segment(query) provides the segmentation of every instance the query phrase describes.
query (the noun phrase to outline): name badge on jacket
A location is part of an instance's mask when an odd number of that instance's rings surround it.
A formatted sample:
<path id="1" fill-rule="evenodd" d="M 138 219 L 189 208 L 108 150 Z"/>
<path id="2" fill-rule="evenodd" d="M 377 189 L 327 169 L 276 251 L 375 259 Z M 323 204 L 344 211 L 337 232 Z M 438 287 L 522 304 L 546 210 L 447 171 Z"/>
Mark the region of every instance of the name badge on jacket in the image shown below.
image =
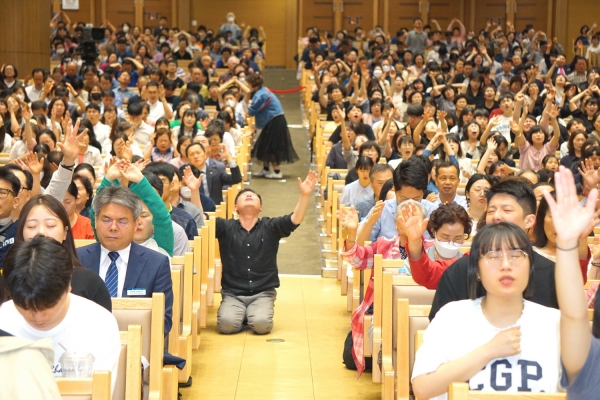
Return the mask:
<path id="1" fill-rule="evenodd" d="M 134 288 L 130 289 L 127 289 L 127 296 L 146 296 L 146 289 L 144 288 Z"/>

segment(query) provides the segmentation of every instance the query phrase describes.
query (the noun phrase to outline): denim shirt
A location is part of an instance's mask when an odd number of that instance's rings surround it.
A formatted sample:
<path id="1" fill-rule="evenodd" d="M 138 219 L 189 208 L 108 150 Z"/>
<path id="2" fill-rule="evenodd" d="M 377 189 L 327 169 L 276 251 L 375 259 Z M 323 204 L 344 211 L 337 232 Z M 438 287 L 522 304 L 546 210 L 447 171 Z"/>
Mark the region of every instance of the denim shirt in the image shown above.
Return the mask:
<path id="1" fill-rule="evenodd" d="M 252 98 L 252 103 L 248 108 L 248 114 L 251 116 L 255 116 L 256 127 L 262 129 L 275 117 L 283 114 L 283 109 L 277 97 L 263 86 L 261 86 L 254 94 Z"/>
<path id="2" fill-rule="evenodd" d="M 395 223 L 394 215 L 397 205 L 397 199 L 389 199 L 384 202 L 382 213 L 379 219 L 374 225 L 370 235 L 370 241 L 375 242 L 379 237 L 383 236 L 390 239 L 398 234 Z M 422 199 L 420 203 L 425 209 L 427 213 L 428 218 L 434 210 L 437 209 L 437 205 L 424 199 Z M 363 224 L 371 216 L 372 210 L 363 221 Z M 428 233 L 426 231 L 424 236 L 428 237 Z"/>

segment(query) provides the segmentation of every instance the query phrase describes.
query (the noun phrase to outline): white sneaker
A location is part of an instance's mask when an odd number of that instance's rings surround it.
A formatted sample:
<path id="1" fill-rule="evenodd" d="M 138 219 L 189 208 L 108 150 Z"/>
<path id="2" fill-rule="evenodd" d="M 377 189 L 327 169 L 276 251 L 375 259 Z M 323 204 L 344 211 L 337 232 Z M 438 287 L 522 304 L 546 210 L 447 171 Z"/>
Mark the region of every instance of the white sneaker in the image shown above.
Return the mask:
<path id="1" fill-rule="evenodd" d="M 271 179 L 282 179 L 283 177 L 282 172 L 276 173 L 273 171 L 269 171 L 265 176 L 266 178 Z"/>
<path id="2" fill-rule="evenodd" d="M 253 174 L 254 177 L 263 177 L 267 176 L 270 172 L 269 170 L 265 170 L 264 168 L 261 168 L 258 172 L 254 173 Z"/>

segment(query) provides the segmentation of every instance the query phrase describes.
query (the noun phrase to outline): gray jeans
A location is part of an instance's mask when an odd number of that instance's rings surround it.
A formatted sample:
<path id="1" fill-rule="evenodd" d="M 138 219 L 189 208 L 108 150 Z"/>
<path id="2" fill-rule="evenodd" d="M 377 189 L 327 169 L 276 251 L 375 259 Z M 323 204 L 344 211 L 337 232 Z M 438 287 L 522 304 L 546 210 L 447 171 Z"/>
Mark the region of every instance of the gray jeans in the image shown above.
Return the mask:
<path id="1" fill-rule="evenodd" d="M 273 326 L 274 304 L 277 294 L 275 290 L 265 291 L 252 296 L 237 296 L 230 292 L 222 289 L 221 293 L 222 299 L 218 312 L 217 319 L 217 327 L 219 331 L 224 334 L 236 333 L 242 330 L 245 318 L 249 327 L 257 334 L 266 334 L 270 332 Z"/>

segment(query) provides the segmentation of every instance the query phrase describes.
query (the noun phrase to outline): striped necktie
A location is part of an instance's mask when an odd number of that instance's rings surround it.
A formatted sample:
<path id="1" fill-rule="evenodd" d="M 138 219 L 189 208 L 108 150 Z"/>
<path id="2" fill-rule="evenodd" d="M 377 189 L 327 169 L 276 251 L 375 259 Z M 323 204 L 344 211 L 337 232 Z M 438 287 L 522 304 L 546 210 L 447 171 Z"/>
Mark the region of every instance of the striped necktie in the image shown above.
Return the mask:
<path id="1" fill-rule="evenodd" d="M 119 257 L 119 252 L 109 252 L 108 255 L 111 260 L 111 262 L 105 277 L 105 284 L 108 290 L 111 297 L 113 298 L 118 297 L 118 270 L 116 265 L 116 261 Z"/>

